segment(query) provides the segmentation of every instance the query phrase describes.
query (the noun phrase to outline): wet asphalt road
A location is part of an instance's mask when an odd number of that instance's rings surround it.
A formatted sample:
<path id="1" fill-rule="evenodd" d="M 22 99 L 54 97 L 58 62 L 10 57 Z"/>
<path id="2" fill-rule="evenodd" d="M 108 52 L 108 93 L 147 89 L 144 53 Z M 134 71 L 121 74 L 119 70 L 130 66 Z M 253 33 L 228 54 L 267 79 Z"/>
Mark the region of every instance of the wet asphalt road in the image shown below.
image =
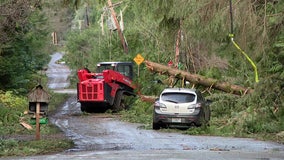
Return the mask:
<path id="1" fill-rule="evenodd" d="M 62 59 L 63 55 L 63 54 L 58 52 L 53 54 L 51 60 L 48 65 L 48 69 L 46 72 L 46 74 L 48 78 L 48 82 L 47 87 L 51 89 L 56 90 L 67 88 L 70 85 L 68 77 L 71 73 L 70 69 L 65 65 L 64 64 L 60 64 L 58 60 Z"/>
<path id="2" fill-rule="evenodd" d="M 253 139 L 219 137 L 183 135 L 176 133 L 166 133 L 157 131 L 140 129 L 140 124 L 134 124 L 120 121 L 115 115 L 101 114 L 82 114 L 80 107 L 76 100 L 76 90 L 64 90 L 69 85 L 68 78 L 70 71 L 64 64 L 54 63 L 62 57 L 62 53 L 55 53 L 52 58 L 47 71 L 47 75 L 50 79 L 48 83 L 49 88 L 53 89 L 59 93 L 70 93 L 70 98 L 63 105 L 59 107 L 57 112 L 51 118 L 51 122 L 60 127 L 66 134 L 70 138 L 74 141 L 76 147 L 67 151 L 52 155 L 15 158 L 16 159 L 97 159 L 116 160 L 121 159 L 140 160 L 169 159 L 173 160 L 194 159 L 201 160 L 208 159 L 225 160 L 241 159 L 264 160 L 277 160 L 284 159 L 284 145 L 271 142 L 258 141 Z"/>

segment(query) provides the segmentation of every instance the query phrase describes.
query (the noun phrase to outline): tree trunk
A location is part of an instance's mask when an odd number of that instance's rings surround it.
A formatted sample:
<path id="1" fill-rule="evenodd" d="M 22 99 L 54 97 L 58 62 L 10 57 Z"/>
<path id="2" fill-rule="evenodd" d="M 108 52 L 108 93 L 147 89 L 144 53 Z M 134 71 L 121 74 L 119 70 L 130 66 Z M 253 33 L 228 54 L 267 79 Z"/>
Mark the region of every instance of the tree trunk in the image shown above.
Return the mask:
<path id="1" fill-rule="evenodd" d="M 124 53 L 127 54 L 128 54 L 128 48 L 127 43 L 126 43 L 122 32 L 120 26 L 116 17 L 116 14 L 113 8 L 113 4 L 112 4 L 111 0 L 108 0 L 108 4 L 111 11 L 112 16 L 114 20 L 115 24 L 117 28 L 118 34 L 119 36 L 124 49 Z"/>
<path id="2" fill-rule="evenodd" d="M 253 90 L 249 88 L 247 88 L 240 86 L 231 84 L 226 82 L 222 82 L 218 80 L 210 78 L 207 78 L 203 76 L 195 74 L 188 73 L 188 72 L 173 68 L 163 65 L 149 61 L 145 60 L 144 62 L 149 70 L 153 72 L 157 72 L 163 74 L 173 76 L 176 78 L 184 79 L 194 84 L 198 84 L 202 85 L 206 87 L 210 87 L 229 93 L 240 95 L 251 93 L 253 92 Z"/>

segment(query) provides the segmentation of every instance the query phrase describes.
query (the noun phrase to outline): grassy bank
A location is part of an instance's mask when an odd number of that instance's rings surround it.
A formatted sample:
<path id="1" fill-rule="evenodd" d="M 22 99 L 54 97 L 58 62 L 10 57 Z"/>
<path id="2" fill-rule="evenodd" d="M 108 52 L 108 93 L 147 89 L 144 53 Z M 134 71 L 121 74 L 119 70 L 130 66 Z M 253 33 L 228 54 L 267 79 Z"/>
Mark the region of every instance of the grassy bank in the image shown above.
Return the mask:
<path id="1" fill-rule="evenodd" d="M 33 129 L 29 130 L 23 127 L 20 123 L 20 121 L 29 124 L 29 122 L 31 115 L 27 115 L 23 114 L 28 108 L 27 100 L 23 97 L 19 97 L 12 95 L 1 93 L 2 98 L 7 100 L 5 102 L 1 101 L 0 113 L 2 118 L 0 120 L 0 157 L 13 156 L 26 156 L 42 154 L 48 154 L 63 151 L 73 147 L 73 142 L 65 136 L 65 134 L 56 126 L 50 123 L 46 124 L 42 124 L 40 129 L 40 140 L 36 140 L 35 131 L 35 125 L 31 125 Z M 68 95 L 54 94 L 49 104 L 49 108 L 50 114 L 55 111 L 58 106 L 68 98 Z M 8 99 L 10 99 L 15 105 L 15 101 L 19 102 L 19 105 L 13 106 L 9 105 L 10 101 L 6 99 Z"/>

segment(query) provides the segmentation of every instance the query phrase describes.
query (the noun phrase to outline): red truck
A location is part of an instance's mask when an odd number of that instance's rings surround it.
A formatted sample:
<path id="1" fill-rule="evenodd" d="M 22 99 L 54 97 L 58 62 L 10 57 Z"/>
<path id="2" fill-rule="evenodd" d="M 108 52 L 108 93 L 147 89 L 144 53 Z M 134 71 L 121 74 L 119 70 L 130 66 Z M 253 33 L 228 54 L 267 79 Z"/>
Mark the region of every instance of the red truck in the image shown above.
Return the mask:
<path id="1" fill-rule="evenodd" d="M 110 108 L 113 111 L 119 111 L 125 109 L 124 96 L 135 96 L 134 89 L 135 91 L 135 87 L 132 82 L 134 74 L 133 73 L 133 62 L 101 62 L 97 64 L 97 69 L 96 73 L 90 72 L 87 68 L 81 69 L 77 71 L 79 81 L 77 84 L 77 95 L 78 101 L 81 105 L 81 111 L 86 112 L 103 112 Z"/>

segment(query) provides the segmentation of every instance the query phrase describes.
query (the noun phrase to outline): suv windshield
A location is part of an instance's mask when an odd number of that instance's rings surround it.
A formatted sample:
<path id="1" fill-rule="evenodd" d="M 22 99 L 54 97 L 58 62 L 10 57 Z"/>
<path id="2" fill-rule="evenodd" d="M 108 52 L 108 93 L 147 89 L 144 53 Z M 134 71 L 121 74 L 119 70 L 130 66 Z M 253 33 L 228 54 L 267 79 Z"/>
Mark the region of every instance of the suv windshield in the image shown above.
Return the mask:
<path id="1" fill-rule="evenodd" d="M 162 94 L 161 99 L 164 101 L 168 101 L 176 103 L 186 103 L 193 102 L 195 100 L 195 96 L 194 94 L 186 93 L 182 93 L 177 92 L 173 93 L 166 93 Z"/>

